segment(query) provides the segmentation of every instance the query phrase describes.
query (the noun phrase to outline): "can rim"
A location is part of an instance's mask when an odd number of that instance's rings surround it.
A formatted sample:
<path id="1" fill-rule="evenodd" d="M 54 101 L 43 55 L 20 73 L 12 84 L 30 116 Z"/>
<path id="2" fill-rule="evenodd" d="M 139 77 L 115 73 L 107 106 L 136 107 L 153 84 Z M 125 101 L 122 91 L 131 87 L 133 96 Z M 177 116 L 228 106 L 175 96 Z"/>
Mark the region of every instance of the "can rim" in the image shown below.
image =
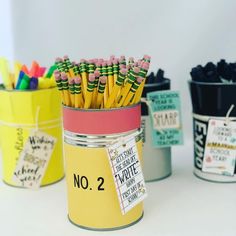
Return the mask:
<path id="1" fill-rule="evenodd" d="M 83 108 L 76 108 L 69 106 L 63 105 L 63 108 L 71 110 L 74 110 L 84 112 L 108 112 L 116 110 L 127 109 L 135 107 L 139 105 L 140 105 L 141 102 L 128 106 L 121 107 L 115 108 L 110 108 L 106 109 L 104 108 L 100 109 L 94 108 L 96 109 L 92 108 L 87 109 Z"/>
<path id="2" fill-rule="evenodd" d="M 41 91 L 49 90 L 57 88 L 56 86 L 50 88 L 34 89 L 25 89 L 21 90 L 17 89 L 0 89 L 0 92 L 4 92 L 15 93 L 19 93 L 28 92 L 26 93 L 31 92 L 36 92 L 34 93 Z"/>
<path id="3" fill-rule="evenodd" d="M 152 87 L 160 87 L 166 84 L 169 84 L 170 83 L 170 79 L 166 78 L 164 78 L 166 79 L 159 83 L 148 83 L 144 85 L 145 88 Z"/>

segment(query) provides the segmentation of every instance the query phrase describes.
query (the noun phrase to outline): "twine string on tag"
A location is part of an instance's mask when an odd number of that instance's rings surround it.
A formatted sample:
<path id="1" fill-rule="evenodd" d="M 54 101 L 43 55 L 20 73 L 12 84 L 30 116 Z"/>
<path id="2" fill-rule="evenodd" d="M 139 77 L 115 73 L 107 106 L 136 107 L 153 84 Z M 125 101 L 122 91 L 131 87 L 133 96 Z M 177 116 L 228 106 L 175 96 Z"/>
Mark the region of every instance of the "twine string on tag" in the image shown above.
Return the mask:
<path id="1" fill-rule="evenodd" d="M 114 143 L 121 142 L 124 147 L 126 145 L 125 141 L 128 139 L 134 138 L 139 135 L 140 135 L 141 131 L 139 130 L 137 131 L 136 131 L 132 133 L 127 135 L 123 135 L 119 137 L 118 137 L 108 143 L 110 143 L 110 145 L 113 145 Z"/>
<path id="2" fill-rule="evenodd" d="M 232 119 L 230 119 L 229 115 L 230 117 L 230 114 L 234 108 L 234 104 L 231 104 L 231 105 L 228 111 L 227 112 L 225 119 L 225 125 L 226 123 L 227 127 Z"/>
<path id="3" fill-rule="evenodd" d="M 152 101 L 150 100 L 145 99 L 147 98 L 141 98 L 141 102 L 145 103 L 148 107 L 150 112 L 151 112 L 151 117 L 153 125 L 153 127 L 155 122 L 154 119 L 154 115 L 153 117 L 154 112 L 152 106 Z M 159 128 L 155 128 L 155 131 L 156 129 L 159 133 L 164 134 L 163 130 Z"/>

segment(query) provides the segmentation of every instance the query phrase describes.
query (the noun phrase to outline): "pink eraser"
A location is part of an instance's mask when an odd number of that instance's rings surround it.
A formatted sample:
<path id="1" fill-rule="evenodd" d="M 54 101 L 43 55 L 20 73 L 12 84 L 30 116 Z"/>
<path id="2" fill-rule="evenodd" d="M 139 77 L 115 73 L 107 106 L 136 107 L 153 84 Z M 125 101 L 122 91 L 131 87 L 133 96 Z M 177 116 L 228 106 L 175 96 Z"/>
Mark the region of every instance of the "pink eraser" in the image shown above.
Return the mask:
<path id="1" fill-rule="evenodd" d="M 70 79 L 69 82 L 70 85 L 72 85 L 76 82 L 75 81 L 74 79 Z"/>
<path id="2" fill-rule="evenodd" d="M 66 73 L 62 72 L 61 75 L 62 80 L 67 80 L 67 76 Z"/>
<path id="3" fill-rule="evenodd" d="M 105 82 L 106 84 L 107 78 L 106 76 L 105 76 L 101 76 L 99 80 L 100 82 L 104 84 Z"/>
<path id="4" fill-rule="evenodd" d="M 136 74 L 138 74 L 140 70 L 140 68 L 138 67 L 134 67 L 133 70 Z"/>
<path id="5" fill-rule="evenodd" d="M 137 80 L 137 81 L 139 84 L 145 79 L 142 77 L 138 77 Z"/>
<path id="6" fill-rule="evenodd" d="M 102 63 L 102 67 L 106 67 L 107 64 L 106 61 L 103 61 Z"/>
<path id="7" fill-rule="evenodd" d="M 60 62 L 64 60 L 63 59 L 59 57 L 58 56 L 55 60 L 56 62 Z"/>
<path id="8" fill-rule="evenodd" d="M 74 78 L 75 84 L 80 84 L 81 82 L 81 77 L 76 77 Z"/>
<path id="9" fill-rule="evenodd" d="M 145 62 L 143 63 L 141 68 L 145 69 L 146 70 L 150 69 L 149 68 L 150 63 L 149 62 Z"/>
<path id="10" fill-rule="evenodd" d="M 80 63 L 86 63 L 86 60 L 84 59 L 80 59 Z"/>
<path id="11" fill-rule="evenodd" d="M 114 64 L 112 65 L 117 64 L 118 64 L 118 59 L 116 57 L 115 59 L 113 59 L 112 63 Z"/>
<path id="12" fill-rule="evenodd" d="M 95 80 L 95 75 L 93 74 L 89 74 L 89 81 L 92 82 Z"/>
<path id="13" fill-rule="evenodd" d="M 127 69 L 126 68 L 122 68 L 120 71 L 121 74 L 126 75 L 127 73 Z"/>
<path id="14" fill-rule="evenodd" d="M 100 72 L 97 70 L 95 70 L 94 73 L 95 77 L 99 77 L 100 76 Z"/>

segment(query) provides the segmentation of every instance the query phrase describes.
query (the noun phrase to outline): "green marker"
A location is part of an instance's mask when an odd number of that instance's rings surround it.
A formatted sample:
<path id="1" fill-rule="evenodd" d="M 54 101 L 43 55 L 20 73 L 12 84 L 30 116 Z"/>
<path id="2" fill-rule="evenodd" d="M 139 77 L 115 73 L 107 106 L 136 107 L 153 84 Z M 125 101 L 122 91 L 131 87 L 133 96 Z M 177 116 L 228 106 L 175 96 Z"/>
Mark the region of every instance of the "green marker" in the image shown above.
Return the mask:
<path id="1" fill-rule="evenodd" d="M 47 73 L 45 77 L 47 78 L 51 78 L 54 72 L 57 68 L 57 65 L 55 64 L 52 66 L 51 66 Z"/>
<path id="2" fill-rule="evenodd" d="M 29 88 L 30 81 L 30 77 L 28 77 L 25 73 L 21 81 L 19 88 L 20 90 L 24 90 Z"/>

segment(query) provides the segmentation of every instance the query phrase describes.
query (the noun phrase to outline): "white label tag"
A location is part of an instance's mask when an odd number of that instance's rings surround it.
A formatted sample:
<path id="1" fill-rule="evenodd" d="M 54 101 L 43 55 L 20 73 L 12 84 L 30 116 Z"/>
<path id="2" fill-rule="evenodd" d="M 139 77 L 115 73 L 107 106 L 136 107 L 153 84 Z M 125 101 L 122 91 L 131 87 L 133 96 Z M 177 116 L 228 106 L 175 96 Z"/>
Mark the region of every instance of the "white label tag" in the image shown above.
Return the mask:
<path id="1" fill-rule="evenodd" d="M 136 205 L 142 201 L 143 201 L 147 194 L 141 166 L 139 159 L 138 152 L 136 145 L 135 139 L 134 137 L 130 138 L 126 137 L 122 142 L 117 142 L 109 147 L 107 150 L 108 155 L 116 188 L 117 193 L 122 213 L 124 215 Z"/>
<path id="2" fill-rule="evenodd" d="M 43 177 L 45 172 L 53 150 L 56 142 L 56 138 L 49 135 L 41 131 L 32 130 L 27 141 L 26 142 L 22 151 L 15 169 L 13 177 L 13 181 L 23 187 L 35 189 L 40 187 L 41 181 Z"/>
<path id="3" fill-rule="evenodd" d="M 208 125 L 208 129 L 205 148 L 202 171 L 205 172 L 223 175 L 229 176 L 233 176 L 235 168 L 236 150 L 236 122 L 230 122 L 226 125 L 224 120 L 210 119 Z"/>
<path id="4" fill-rule="evenodd" d="M 152 113 L 153 117 L 153 128 L 158 130 L 167 129 L 179 129 L 180 127 L 180 122 L 179 111 L 177 110 L 165 110 L 161 111 L 157 111 Z"/>

